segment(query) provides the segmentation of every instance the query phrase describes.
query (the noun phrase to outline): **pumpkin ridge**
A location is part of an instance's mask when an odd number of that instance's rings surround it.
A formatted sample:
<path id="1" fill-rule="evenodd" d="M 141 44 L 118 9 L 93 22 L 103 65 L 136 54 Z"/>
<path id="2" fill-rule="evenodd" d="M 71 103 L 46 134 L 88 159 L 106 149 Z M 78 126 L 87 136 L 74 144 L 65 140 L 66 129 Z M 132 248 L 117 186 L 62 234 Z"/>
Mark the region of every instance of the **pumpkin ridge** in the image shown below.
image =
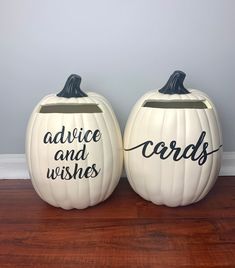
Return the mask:
<path id="1" fill-rule="evenodd" d="M 159 169 L 160 187 L 161 196 L 160 200 L 161 198 L 161 203 L 165 203 L 165 199 L 163 190 L 161 189 L 163 188 L 162 183 L 163 185 L 162 178 L 162 162 L 160 161 Z M 160 134 L 160 138 L 162 141 L 163 133 L 163 126 L 165 125 L 166 115 L 166 110 L 163 110 L 162 122 L 161 127 Z"/>
<path id="2" fill-rule="evenodd" d="M 41 181 L 40 181 L 42 177 L 42 172 L 40 167 L 41 165 L 41 161 L 38 153 L 37 152 L 36 156 L 38 169 L 40 170 L 40 177 L 39 175 L 40 179 L 38 180 L 33 180 L 35 181 L 37 185 L 37 189 L 39 190 L 39 188 L 42 195 L 44 199 L 46 195 L 45 193 L 45 190 L 41 190 L 40 185 Z M 38 120 L 35 120 L 35 124 L 33 126 L 33 130 L 34 128 L 36 129 L 40 129 L 42 124 L 42 121 Z M 35 152 L 36 151 L 38 152 L 40 151 L 39 146 L 39 144 L 38 143 L 34 143 L 36 148 Z M 54 204 L 58 205 L 53 196 L 51 199 L 53 202 L 54 200 Z M 46 128 L 47 126 L 47 118 L 46 120 Z M 39 115 L 36 116 L 39 117 Z M 48 185 L 45 186 L 48 187 Z"/>
<path id="3" fill-rule="evenodd" d="M 205 185 L 202 190 L 201 193 L 200 193 L 198 198 L 196 198 L 196 202 L 200 200 L 207 194 L 208 190 L 208 184 L 211 188 L 213 185 L 211 185 L 211 180 L 212 182 L 213 178 L 211 178 L 211 174 L 213 170 L 214 162 L 214 155 L 211 155 L 211 160 L 210 169 L 207 181 L 206 181 Z M 205 110 L 204 114 L 206 119 L 206 121 L 208 125 L 208 129 L 211 130 L 211 124 L 209 119 L 208 116 L 207 112 Z M 211 131 L 209 131 L 210 141 L 211 139 L 211 145 L 212 143 L 211 147 L 214 148 L 214 139 L 212 135 Z M 210 191 L 210 188 L 209 189 Z"/>
<path id="4" fill-rule="evenodd" d="M 54 202 L 54 203 L 56 206 L 57 207 L 61 207 L 61 199 L 60 201 L 57 197 L 57 194 L 54 193 L 53 186 L 51 185 L 51 181 L 48 182 L 48 187 L 51 194 L 51 197 Z M 46 116 L 45 125 L 46 125 L 46 129 L 48 129 L 50 124 L 49 121 L 52 120 L 50 117 Z M 49 154 L 48 150 L 50 150 L 50 148 L 47 148 L 47 161 L 49 158 Z M 40 161 L 39 159 L 41 158 L 39 156 L 38 161 Z M 43 176 L 40 177 L 43 178 Z"/>
<path id="5" fill-rule="evenodd" d="M 84 128 L 84 127 L 82 119 L 82 114 L 80 114 L 78 118 L 78 116 L 74 116 L 74 119 L 75 125 L 80 125 L 80 127 Z M 76 200 L 78 204 L 80 203 L 80 194 L 78 193 L 82 190 L 80 190 L 81 186 L 79 182 L 79 180 L 76 184 L 76 193 L 77 197 Z M 80 209 L 80 205 L 77 205 L 75 203 L 74 207 L 78 209 Z M 78 149 L 80 145 L 81 144 L 77 143 L 75 148 L 76 148 L 77 151 Z"/>
<path id="6" fill-rule="evenodd" d="M 33 170 L 32 163 L 31 161 L 28 161 L 29 164 L 28 164 L 30 168 L 30 175 L 32 183 L 35 187 L 35 189 L 39 196 L 40 196 L 43 200 L 44 196 L 40 190 L 39 191 L 40 186 L 39 188 L 38 184 L 36 180 L 34 180 L 34 176 L 32 170 Z M 33 141 L 32 136 L 29 136 L 30 141 L 29 142 L 29 146 L 28 159 L 31 159 L 32 155 L 32 147 L 33 149 L 32 145 Z M 38 116 L 37 114 L 33 115 L 34 117 L 33 119 L 32 117 L 32 122 L 30 126 L 30 130 L 31 132 L 34 127 L 35 127 L 37 120 L 36 120 Z"/>
<path id="7" fill-rule="evenodd" d="M 194 197 L 192 197 L 191 202 L 194 203 L 195 203 L 198 197 L 199 195 L 200 197 L 200 186 L 202 178 L 202 177 L 204 166 L 202 166 L 199 172 L 199 176 L 198 177 L 196 186 L 194 190 Z M 198 110 L 195 110 L 197 115 L 198 121 L 200 125 L 200 130 L 202 133 L 203 129 L 202 122 L 203 122 L 202 117 L 199 112 Z M 199 96 L 196 95 L 196 97 L 199 101 Z M 202 111 L 202 115 L 203 113 L 205 111 Z"/>
<path id="8" fill-rule="evenodd" d="M 85 203 L 89 204 L 85 207 L 87 207 L 91 206 L 92 202 L 91 197 L 90 182 L 90 180 L 88 180 L 86 182 L 87 188 L 87 192 L 88 200 L 86 201 L 89 201 Z M 83 129 L 86 129 L 85 123 L 86 121 L 83 114 L 81 114 L 81 123 L 82 121 L 81 125 L 83 126 Z M 86 166 L 90 166 L 88 164 L 88 158 L 87 158 L 83 161 L 85 161 Z"/>
<path id="9" fill-rule="evenodd" d="M 170 190 L 172 197 L 174 193 L 175 180 L 176 180 L 175 176 L 176 178 L 176 161 L 173 166 L 173 174 L 170 187 L 171 187 L 171 190 Z M 178 124 L 179 118 L 178 120 L 179 115 L 179 111 L 177 109 L 176 112 L 176 124 L 175 122 L 176 128 L 176 132 L 175 130 L 177 139 L 178 141 L 179 129 Z"/>
<path id="10" fill-rule="evenodd" d="M 108 127 L 105 119 L 105 115 L 103 115 L 102 120 L 103 118 L 104 125 L 106 129 L 108 134 L 108 138 L 110 145 L 110 149 L 112 153 L 111 152 L 112 164 L 112 169 L 110 179 L 107 185 L 106 189 L 104 189 L 104 193 L 103 194 L 106 200 L 110 195 L 110 185 L 112 185 L 114 172 L 113 173 L 114 169 L 113 165 L 114 163 L 113 150 L 113 146 L 111 138 L 112 136 L 112 134 L 109 127 Z M 105 105 L 105 103 L 101 100 L 99 101 L 101 101 L 103 105 L 103 109 L 105 109 L 109 110 L 109 107 Z M 104 155 L 104 144 L 102 140 L 103 152 L 103 157 Z M 111 115 L 107 113 L 106 116 Z M 102 183 L 104 181 L 103 179 Z"/>
<path id="11" fill-rule="evenodd" d="M 71 208 L 71 202 L 66 203 L 68 202 L 66 201 L 70 199 L 68 198 L 69 196 L 67 184 L 65 180 L 63 182 L 64 187 L 63 185 L 63 191 L 65 199 L 64 200 L 58 199 L 58 196 L 57 199 L 59 201 L 57 201 L 59 204 L 59 206 L 65 209 L 67 208 L 68 210 L 67 206 L 65 207 L 63 206 L 63 202 L 65 202 L 66 206 L 68 203 Z M 64 117 L 64 116 L 62 113 L 61 118 L 61 123 L 63 127 L 65 125 L 64 120 L 65 122 Z M 51 187 L 51 182 L 49 182 L 49 183 Z M 53 187 L 52 189 L 52 194 L 53 192 Z"/>
<path id="12" fill-rule="evenodd" d="M 102 202 L 103 196 L 105 196 L 103 192 L 104 176 L 105 175 L 104 172 L 105 170 L 104 165 L 105 161 L 102 161 L 101 172 L 101 181 L 100 186 L 101 184 L 100 188 L 101 188 L 99 196 L 96 203 L 98 202 Z M 101 141 L 102 145 L 100 147 L 102 148 L 102 152 L 101 155 L 102 159 L 105 159 L 106 155 L 105 157 L 104 149 L 104 145 L 103 138 Z M 99 124 L 98 121 L 97 116 L 98 115 L 94 114 L 94 118 L 97 126 L 98 128 Z M 103 121 L 104 121 L 104 120 L 103 116 L 101 116 Z"/>
<path id="13" fill-rule="evenodd" d="M 184 160 L 183 163 L 183 170 L 184 172 L 182 177 L 183 177 L 182 193 L 181 198 L 180 204 L 181 206 L 184 205 L 184 201 L 185 189 L 185 177 L 187 164 Z M 187 115 L 185 111 L 185 110 L 183 111 L 184 117 L 184 142 L 185 144 L 185 139 L 187 135 Z"/>
<path id="14" fill-rule="evenodd" d="M 148 137 L 149 135 L 149 130 L 150 126 L 149 122 L 151 122 L 152 118 L 151 120 L 152 111 L 150 108 L 146 113 L 146 119 L 145 117 L 146 125 L 147 126 L 145 131 L 147 134 Z M 149 193 L 149 191 L 146 180 L 143 180 L 143 184 L 145 192 L 145 196 L 147 197 L 152 196 Z M 143 161 L 142 166 L 143 171 L 145 171 L 145 167 L 147 170 L 148 168 L 146 168 L 146 162 L 144 161 Z M 152 203 L 152 198 L 150 199 L 151 201 Z"/>

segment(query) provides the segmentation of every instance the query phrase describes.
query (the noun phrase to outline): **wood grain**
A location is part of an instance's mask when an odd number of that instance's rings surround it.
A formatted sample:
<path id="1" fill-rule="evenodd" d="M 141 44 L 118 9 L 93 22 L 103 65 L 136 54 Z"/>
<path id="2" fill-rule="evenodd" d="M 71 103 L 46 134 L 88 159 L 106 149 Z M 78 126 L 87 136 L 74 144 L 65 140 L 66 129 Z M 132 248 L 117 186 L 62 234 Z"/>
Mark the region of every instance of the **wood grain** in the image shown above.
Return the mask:
<path id="1" fill-rule="evenodd" d="M 0 267 L 48 267 L 52 268 L 69 267 L 193 267 L 235 267 L 235 177 L 221 177 L 207 197 L 198 203 L 190 206 L 177 208 L 168 208 L 164 206 L 157 206 L 140 198 L 130 187 L 126 179 L 121 179 L 120 183 L 113 195 L 106 201 L 99 205 L 82 211 L 75 210 L 67 211 L 52 207 L 41 201 L 34 191 L 29 180 L 0 180 Z"/>

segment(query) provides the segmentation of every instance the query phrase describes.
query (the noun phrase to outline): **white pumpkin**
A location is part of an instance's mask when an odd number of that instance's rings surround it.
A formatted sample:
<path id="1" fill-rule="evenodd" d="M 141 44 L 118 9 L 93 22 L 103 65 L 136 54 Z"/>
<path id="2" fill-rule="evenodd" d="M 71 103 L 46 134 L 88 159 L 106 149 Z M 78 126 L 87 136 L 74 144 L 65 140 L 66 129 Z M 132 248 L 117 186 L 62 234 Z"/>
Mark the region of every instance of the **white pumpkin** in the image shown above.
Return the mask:
<path id="1" fill-rule="evenodd" d="M 110 105 L 104 97 L 92 92 L 86 94 L 80 90 L 81 77 L 72 74 L 68 79 L 63 90 L 58 95 L 52 94 L 47 96 L 41 100 L 34 110 L 28 124 L 26 142 L 26 153 L 29 170 L 34 188 L 38 194 L 43 200 L 56 207 L 67 209 L 75 208 L 80 209 L 95 205 L 108 198 L 115 188 L 121 175 L 123 162 L 122 141 L 119 125 Z"/>
<path id="2" fill-rule="evenodd" d="M 133 189 L 141 196 L 145 199 L 159 205 L 163 204 L 171 207 L 187 205 L 198 201 L 206 195 L 215 183 L 220 169 L 222 149 L 222 140 L 220 126 L 215 107 L 207 95 L 200 91 L 196 90 L 188 90 L 184 88 L 183 83 L 185 75 L 182 71 L 175 71 L 170 78 L 165 86 L 160 90 L 151 91 L 144 95 L 134 106 L 127 123 L 124 135 L 124 159 L 125 167 L 128 179 Z"/>

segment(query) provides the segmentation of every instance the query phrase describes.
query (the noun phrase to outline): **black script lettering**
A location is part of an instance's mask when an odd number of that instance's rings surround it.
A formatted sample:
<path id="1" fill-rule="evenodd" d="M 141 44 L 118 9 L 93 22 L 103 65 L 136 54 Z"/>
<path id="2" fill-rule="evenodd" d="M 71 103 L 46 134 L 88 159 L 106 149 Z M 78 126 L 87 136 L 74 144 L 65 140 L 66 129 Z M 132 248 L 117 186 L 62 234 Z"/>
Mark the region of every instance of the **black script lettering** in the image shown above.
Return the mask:
<path id="1" fill-rule="evenodd" d="M 66 139 L 64 137 L 64 133 L 65 127 L 63 126 L 61 131 L 57 132 L 54 137 L 54 142 L 55 144 L 60 143 L 65 143 L 66 141 Z M 69 131 L 69 133 L 67 139 L 70 139 L 70 135 L 71 135 Z"/>
<path id="2" fill-rule="evenodd" d="M 91 130 L 87 130 L 85 133 L 84 137 L 83 138 L 84 141 L 86 142 L 90 142 L 93 138 L 92 131 Z M 90 134 L 90 139 L 89 137 Z"/>
<path id="3" fill-rule="evenodd" d="M 94 132 L 93 138 L 94 142 L 98 142 L 101 138 L 101 133 L 97 128 Z"/>
<path id="4" fill-rule="evenodd" d="M 94 164 L 92 165 L 93 173 L 91 174 L 91 178 L 94 178 L 100 173 L 101 169 L 97 169 L 96 167 L 96 164 Z"/>
<path id="5" fill-rule="evenodd" d="M 142 152 L 143 156 L 147 158 L 151 157 L 154 153 L 153 151 L 152 153 L 148 155 L 146 154 L 146 150 L 148 146 L 149 145 L 153 145 L 153 142 L 151 141 L 147 141 L 145 142 L 144 142 L 130 149 L 125 149 L 125 151 L 128 151 L 136 149 L 143 146 Z"/>
<path id="6" fill-rule="evenodd" d="M 186 159 L 190 158 L 195 149 L 195 145 L 191 144 L 190 144 L 187 146 L 186 147 L 184 151 L 184 158 Z M 190 149 L 192 149 L 192 151 L 190 154 Z"/>
<path id="7" fill-rule="evenodd" d="M 59 175 L 60 169 L 58 166 L 57 168 L 50 170 L 48 167 L 47 174 L 47 178 L 49 179 L 50 178 L 54 180 L 55 180 L 58 175 Z"/>
<path id="8" fill-rule="evenodd" d="M 176 142 L 175 140 L 170 142 L 170 147 L 172 150 L 171 152 L 175 151 L 174 156 L 173 154 L 173 159 L 174 161 L 178 161 L 180 160 L 180 156 L 179 155 L 181 151 L 182 150 L 178 147 L 176 147 Z"/>
<path id="9" fill-rule="evenodd" d="M 201 156 L 196 157 L 196 153 L 197 154 L 200 147 L 203 143 L 204 141 L 205 135 L 206 137 L 206 133 L 207 132 L 203 131 L 200 136 L 195 146 L 193 152 L 192 150 L 191 159 L 194 161 L 198 160 L 200 157 Z M 203 153 L 202 151 L 200 155 L 204 154 L 208 154 L 207 153 L 206 149 L 208 145 L 207 141 L 205 144 L 207 144 L 206 148 L 205 146 L 205 151 L 203 148 Z"/>
<path id="10" fill-rule="evenodd" d="M 77 160 L 75 161 L 82 160 L 86 160 L 89 154 L 90 153 L 86 153 L 86 144 L 83 144 L 83 148 L 80 150 L 76 151 L 72 149 L 73 150 L 69 150 L 63 151 L 64 150 L 59 150 L 55 153 L 54 160 L 58 161 L 59 160 L 65 160 L 69 161 Z"/>
<path id="11" fill-rule="evenodd" d="M 101 138 L 101 134 L 100 130 L 96 129 L 95 131 L 91 130 L 86 130 L 86 131 L 82 128 L 79 129 L 75 128 L 71 131 L 65 131 L 65 126 L 62 126 L 62 129 L 53 136 L 54 135 L 50 132 L 47 132 L 44 137 L 43 140 L 43 141 L 46 145 L 47 143 L 54 144 L 62 143 L 63 144 L 67 142 L 70 143 L 74 142 L 74 140 L 75 140 L 80 143 L 84 142 L 87 143 L 92 142 L 90 141 L 98 142 Z"/>
<path id="12" fill-rule="evenodd" d="M 52 133 L 51 132 L 47 132 L 44 137 L 43 141 L 45 144 L 50 143 L 52 143 Z"/>
<path id="13" fill-rule="evenodd" d="M 92 164 L 92 165 L 85 168 L 79 167 L 77 163 L 75 163 L 75 165 L 73 169 L 71 171 L 71 168 L 69 166 L 57 167 L 53 169 L 48 168 L 47 173 L 47 178 L 55 180 L 55 179 L 59 178 L 63 180 L 79 179 L 86 178 L 95 178 L 100 173 L 101 169 L 97 169 L 96 166 L 96 164 Z"/>
<path id="14" fill-rule="evenodd" d="M 161 141 L 159 142 L 153 147 L 154 144 L 153 141 L 149 140 L 138 145 L 128 149 L 123 149 L 126 151 L 131 151 L 136 149 L 140 147 L 142 147 L 142 153 L 143 157 L 148 158 L 154 155 L 154 154 L 159 155 L 162 160 L 169 158 L 173 153 L 173 157 L 172 157 L 174 161 L 178 161 L 182 159 L 182 158 L 187 159 L 191 158 L 192 161 L 197 161 L 198 165 L 202 165 L 206 162 L 208 155 L 209 155 L 218 151 L 222 146 L 221 144 L 217 149 L 216 149 L 212 151 L 208 152 L 207 149 L 209 145 L 208 142 L 204 142 L 205 137 L 207 132 L 203 131 L 200 136 L 196 144 L 190 144 L 183 149 L 179 147 L 176 146 L 176 141 L 174 140 L 170 142 L 169 147 L 165 145 L 165 142 Z M 151 151 L 149 152 L 150 149 L 152 149 L 152 153 Z M 148 148 L 148 153 L 146 153 L 146 152 Z"/>

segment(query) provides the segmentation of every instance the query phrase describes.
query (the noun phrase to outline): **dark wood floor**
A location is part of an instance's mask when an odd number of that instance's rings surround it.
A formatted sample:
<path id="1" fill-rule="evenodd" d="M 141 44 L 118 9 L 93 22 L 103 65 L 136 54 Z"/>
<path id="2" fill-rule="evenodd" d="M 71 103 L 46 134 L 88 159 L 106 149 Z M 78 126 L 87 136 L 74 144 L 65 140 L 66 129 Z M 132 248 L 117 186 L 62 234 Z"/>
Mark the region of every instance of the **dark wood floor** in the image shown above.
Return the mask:
<path id="1" fill-rule="evenodd" d="M 194 205 L 178 208 L 170 208 L 154 205 L 142 199 L 132 191 L 126 180 L 122 179 L 114 194 L 105 202 L 95 207 L 80 211 L 76 210 L 66 211 L 52 207 L 40 200 L 34 191 L 29 180 L 0 180 L 0 267 L 48 267 L 52 268 L 69 267 L 174 267 L 235 267 L 235 177 L 220 178 L 206 199 Z"/>

